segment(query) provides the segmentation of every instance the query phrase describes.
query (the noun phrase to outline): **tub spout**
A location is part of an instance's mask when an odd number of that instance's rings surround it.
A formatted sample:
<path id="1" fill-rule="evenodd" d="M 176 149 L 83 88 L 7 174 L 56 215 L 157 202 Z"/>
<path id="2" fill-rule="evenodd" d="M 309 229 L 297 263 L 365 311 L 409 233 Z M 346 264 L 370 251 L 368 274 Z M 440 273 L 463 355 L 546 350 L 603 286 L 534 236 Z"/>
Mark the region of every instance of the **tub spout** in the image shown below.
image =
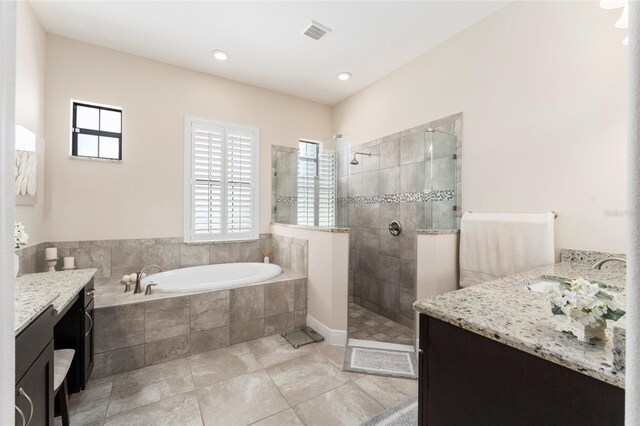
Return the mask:
<path id="1" fill-rule="evenodd" d="M 144 267 L 143 267 L 137 275 L 135 288 L 133 294 L 142 293 L 141 284 L 142 279 L 144 278 L 143 274 L 148 268 L 152 268 L 152 267 L 160 270 L 160 272 L 163 272 L 164 270 L 161 266 L 157 265 L 148 265 Z"/>

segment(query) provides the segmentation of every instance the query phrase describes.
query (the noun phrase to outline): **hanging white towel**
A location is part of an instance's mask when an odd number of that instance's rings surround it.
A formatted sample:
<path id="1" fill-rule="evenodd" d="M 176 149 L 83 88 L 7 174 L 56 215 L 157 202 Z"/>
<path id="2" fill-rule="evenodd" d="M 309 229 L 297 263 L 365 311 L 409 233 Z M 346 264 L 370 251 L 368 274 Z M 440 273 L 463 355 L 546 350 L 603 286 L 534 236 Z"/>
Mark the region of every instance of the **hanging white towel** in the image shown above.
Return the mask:
<path id="1" fill-rule="evenodd" d="M 460 258 L 460 287 L 466 287 L 500 278 L 546 265 L 555 263 L 554 244 L 554 213 L 536 214 L 508 214 L 464 213 L 461 223 Z"/>

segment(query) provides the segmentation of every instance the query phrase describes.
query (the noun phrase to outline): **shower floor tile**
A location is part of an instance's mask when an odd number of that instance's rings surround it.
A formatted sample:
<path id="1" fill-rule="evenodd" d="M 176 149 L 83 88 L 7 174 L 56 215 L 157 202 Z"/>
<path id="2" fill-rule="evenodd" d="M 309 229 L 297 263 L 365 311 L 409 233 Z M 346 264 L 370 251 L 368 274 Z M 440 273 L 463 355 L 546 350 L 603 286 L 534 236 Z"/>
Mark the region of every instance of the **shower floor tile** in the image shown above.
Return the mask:
<path id="1" fill-rule="evenodd" d="M 403 325 L 374 312 L 354 303 L 349 303 L 349 322 L 348 331 L 351 338 L 409 345 L 415 344 L 415 336 L 413 330 Z"/>
<path id="2" fill-rule="evenodd" d="M 359 424 L 378 414 L 408 396 L 417 395 L 417 381 L 373 376 L 341 371 L 346 347 L 330 345 L 326 342 L 307 345 L 295 350 L 278 334 L 185 358 L 171 361 L 117 375 L 89 381 L 87 390 L 70 396 L 71 425 L 194 425 L 247 425 L 256 423 L 262 425 L 296 425 Z M 61 425 L 61 418 L 56 416 L 54 425 Z M 376 319 L 379 325 L 387 321 Z"/>

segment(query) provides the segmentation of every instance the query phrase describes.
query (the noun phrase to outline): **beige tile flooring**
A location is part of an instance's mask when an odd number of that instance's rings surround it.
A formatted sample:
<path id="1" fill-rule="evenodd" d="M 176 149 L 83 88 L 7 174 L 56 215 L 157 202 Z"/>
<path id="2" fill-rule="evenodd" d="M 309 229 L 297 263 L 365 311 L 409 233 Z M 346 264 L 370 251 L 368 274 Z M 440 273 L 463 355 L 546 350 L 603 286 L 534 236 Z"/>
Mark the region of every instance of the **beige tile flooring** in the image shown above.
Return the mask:
<path id="1" fill-rule="evenodd" d="M 308 345 L 295 350 L 280 335 L 263 338 L 117 375 L 90 381 L 84 392 L 70 396 L 71 426 L 90 425 L 217 425 L 224 426 L 247 425 L 358 425 L 390 407 L 417 393 L 417 381 L 341 372 L 345 348 L 321 343 Z M 59 416 L 55 424 L 61 424 Z"/>
<path id="2" fill-rule="evenodd" d="M 351 338 L 409 345 L 415 345 L 414 331 L 407 327 L 354 303 L 349 303 L 349 316 L 348 333 Z"/>

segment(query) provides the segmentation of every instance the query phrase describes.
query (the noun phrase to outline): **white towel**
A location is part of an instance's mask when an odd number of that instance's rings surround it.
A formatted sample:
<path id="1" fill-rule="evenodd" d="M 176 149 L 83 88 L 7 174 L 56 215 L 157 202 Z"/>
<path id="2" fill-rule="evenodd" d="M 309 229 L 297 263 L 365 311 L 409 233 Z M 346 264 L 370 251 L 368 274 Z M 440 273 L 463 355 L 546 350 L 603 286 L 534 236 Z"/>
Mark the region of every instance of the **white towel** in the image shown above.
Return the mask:
<path id="1" fill-rule="evenodd" d="M 536 214 L 504 214 L 464 213 L 461 223 L 460 258 L 460 286 L 465 287 L 500 278 L 546 265 L 555 263 L 554 242 L 554 213 Z"/>

